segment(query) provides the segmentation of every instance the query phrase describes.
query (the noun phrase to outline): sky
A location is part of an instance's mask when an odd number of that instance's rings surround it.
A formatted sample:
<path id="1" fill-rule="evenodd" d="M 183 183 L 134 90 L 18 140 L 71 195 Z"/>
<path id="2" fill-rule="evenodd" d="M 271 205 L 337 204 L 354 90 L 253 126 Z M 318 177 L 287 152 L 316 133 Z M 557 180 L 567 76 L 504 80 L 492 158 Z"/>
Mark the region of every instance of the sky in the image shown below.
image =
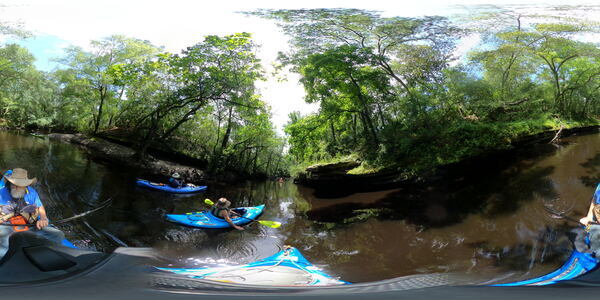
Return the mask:
<path id="1" fill-rule="evenodd" d="M 525 1 L 479 0 L 421 0 L 417 1 L 343 0 L 307 0 L 299 1 L 245 0 L 192 1 L 182 0 L 157 1 L 153 0 L 104 0 L 100 1 L 78 0 L 0 0 L 0 20 L 7 22 L 18 22 L 27 30 L 32 31 L 35 37 L 19 42 L 30 50 L 36 58 L 36 67 L 48 72 L 58 66 L 51 59 L 60 57 L 64 48 L 70 45 L 88 47 L 91 40 L 97 40 L 115 34 L 120 34 L 149 41 L 158 46 L 163 46 L 167 51 L 176 53 L 201 41 L 205 35 L 224 35 L 240 32 L 249 32 L 261 47 L 258 54 L 267 73 L 271 75 L 277 52 L 287 50 L 287 38 L 273 22 L 243 15 L 237 12 L 262 9 L 339 8 L 354 8 L 381 11 L 383 16 L 410 16 L 439 15 L 448 16 L 468 12 L 469 8 L 478 5 L 513 5 L 528 6 L 531 10 L 541 6 L 565 4 L 564 0 Z M 271 106 L 274 124 L 280 134 L 290 112 L 299 111 L 305 114 L 317 110 L 317 106 L 304 103 L 304 90 L 300 84 L 298 75 L 287 73 L 285 82 L 269 75 L 267 81 L 257 83 L 264 100 Z M 468 40 L 459 47 L 463 52 L 476 44 L 477 40 Z M 571 5 L 595 5 L 597 1 L 567 1 Z"/>

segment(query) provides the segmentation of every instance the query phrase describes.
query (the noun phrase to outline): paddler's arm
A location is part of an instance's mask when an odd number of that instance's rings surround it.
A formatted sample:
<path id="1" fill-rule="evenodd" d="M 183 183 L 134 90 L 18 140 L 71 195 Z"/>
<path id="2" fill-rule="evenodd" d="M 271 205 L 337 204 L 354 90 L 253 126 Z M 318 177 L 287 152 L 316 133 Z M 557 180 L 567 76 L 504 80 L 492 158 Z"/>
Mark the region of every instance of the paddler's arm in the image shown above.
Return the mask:
<path id="1" fill-rule="evenodd" d="M 38 209 L 39 214 L 40 218 L 37 220 L 36 224 L 36 228 L 39 230 L 47 226 L 48 226 L 48 220 L 44 206 L 40 206 Z"/>
<path id="2" fill-rule="evenodd" d="M 590 205 L 588 212 L 588 214 L 584 217 L 580 219 L 580 223 L 581 223 L 584 225 L 586 225 L 593 220 L 593 212 L 594 204 L 593 201 Z"/>
<path id="3" fill-rule="evenodd" d="M 238 230 L 244 230 L 244 228 L 237 225 L 233 223 L 230 217 L 228 212 L 224 210 L 220 212 L 221 213 L 225 220 L 234 228 Z M 224 211 L 224 215 L 223 213 Z"/>

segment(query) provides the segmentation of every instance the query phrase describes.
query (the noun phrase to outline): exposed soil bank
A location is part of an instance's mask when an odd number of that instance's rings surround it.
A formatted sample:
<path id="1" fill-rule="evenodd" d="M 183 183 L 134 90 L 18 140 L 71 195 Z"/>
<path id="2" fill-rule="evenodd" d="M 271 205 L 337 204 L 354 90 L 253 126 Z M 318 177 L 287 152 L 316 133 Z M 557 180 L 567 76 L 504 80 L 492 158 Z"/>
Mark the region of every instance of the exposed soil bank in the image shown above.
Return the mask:
<path id="1" fill-rule="evenodd" d="M 131 148 L 113 143 L 107 141 L 97 137 L 91 138 L 81 134 L 72 134 L 52 133 L 47 135 L 49 138 L 78 145 L 90 152 L 94 156 L 115 163 L 130 167 L 137 168 L 150 175 L 159 176 L 169 176 L 174 172 L 181 174 L 188 182 L 201 183 L 209 178 L 204 171 L 198 168 L 184 165 L 169 161 L 157 159 L 149 155 L 143 160 L 136 156 L 136 151 Z"/>
<path id="2" fill-rule="evenodd" d="M 481 166 L 492 164 L 500 159 L 516 154 L 521 149 L 537 144 L 548 144 L 557 134 L 558 130 L 554 130 L 524 137 L 512 143 L 510 150 L 502 150 L 490 152 L 472 157 L 456 163 L 442 166 L 433 171 L 427 171 L 415 176 L 408 176 L 400 168 L 394 167 L 367 174 L 348 174 L 347 172 L 361 163 L 357 162 L 342 162 L 309 167 L 306 172 L 299 175 L 296 182 L 308 187 L 314 188 L 320 197 L 338 197 L 345 194 L 373 191 L 401 187 L 414 184 L 444 180 L 448 174 L 464 172 L 464 170 L 476 169 Z M 590 126 L 577 128 L 563 129 L 560 135 L 564 137 L 581 133 L 594 133 L 600 131 L 600 126 Z"/>

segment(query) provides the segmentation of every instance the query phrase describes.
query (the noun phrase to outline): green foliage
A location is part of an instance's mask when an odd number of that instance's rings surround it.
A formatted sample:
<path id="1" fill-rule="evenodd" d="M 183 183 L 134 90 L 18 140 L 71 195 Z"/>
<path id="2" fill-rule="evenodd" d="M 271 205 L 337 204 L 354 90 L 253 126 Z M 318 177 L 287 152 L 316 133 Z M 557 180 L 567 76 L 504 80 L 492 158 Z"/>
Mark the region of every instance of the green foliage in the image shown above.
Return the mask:
<path id="1" fill-rule="evenodd" d="M 282 65 L 300 74 L 307 102 L 319 104 L 319 112 L 307 115 L 294 112 L 284 129 L 287 140 L 277 135 L 271 122 L 270 108 L 258 93 L 255 82 L 264 79 L 263 69 L 250 33 L 240 33 L 224 36 L 208 36 L 178 54 L 169 53 L 147 41 L 116 35 L 92 42 L 89 50 L 71 47 L 60 61 L 64 67 L 51 73 L 40 72 L 33 67 L 34 58 L 26 49 L 12 44 L 0 46 L 0 125 L 12 127 L 39 127 L 105 134 L 119 132 L 135 143 L 141 157 L 152 147 L 181 152 L 205 162 L 208 169 L 215 173 L 235 171 L 253 175 L 278 176 L 300 172 L 308 166 L 351 159 L 364 162 L 350 174 L 367 174 L 395 168 L 408 175 L 492 151 L 510 147 L 511 143 L 525 136 L 564 127 L 598 124 L 600 109 L 600 51 L 596 44 L 586 42 L 580 37 L 600 31 L 598 24 L 570 18 L 521 14 L 502 9 L 474 16 L 471 21 L 483 26 L 469 26 L 484 38 L 484 46 L 468 54 L 461 63 L 454 63 L 454 46 L 465 33 L 465 24 L 453 24 L 446 18 L 434 16 L 417 18 L 383 17 L 376 12 L 353 9 L 315 9 L 311 10 L 266 10 L 249 13 L 276 21 L 291 38 L 292 51 L 280 55 Z M 22 35 L 15 25 L 0 23 L 0 34 Z"/>
<path id="2" fill-rule="evenodd" d="M 597 63 L 600 53 L 597 46 L 580 40 L 580 35 L 597 31 L 596 25 L 573 19 L 545 18 L 555 23 L 532 23 L 526 27 L 524 20 L 530 16 L 499 12 L 480 19 L 495 22 L 496 27 L 489 27 L 485 33 L 486 48 L 470 52 L 465 63 L 450 67 L 452 45 L 462 33 L 442 18 L 384 18 L 366 10 L 303 10 L 259 11 L 254 14 L 279 21 L 284 31 L 292 37 L 294 50 L 282 57 L 282 62 L 290 65 L 300 74 L 307 94 L 305 101 L 321 105 L 318 113 L 305 116 L 292 114 L 285 130 L 289 137 L 290 153 L 299 164 L 297 168 L 309 166 L 317 161 L 331 161 L 349 154 L 355 154 L 364 164 L 348 173 L 364 174 L 394 167 L 407 174 L 412 174 L 481 154 L 510 147 L 512 142 L 528 135 L 556 129 L 574 119 L 579 125 L 596 124 L 600 113 L 600 70 Z"/>
<path id="3" fill-rule="evenodd" d="M 180 54 L 167 53 L 146 41 L 117 35 L 93 42 L 89 51 L 76 47 L 68 48 L 66 56 L 58 60 L 65 66 L 50 74 L 39 72 L 33 66 L 33 56 L 25 49 L 16 45 L 6 45 L 0 49 L 0 118 L 5 126 L 49 128 L 111 135 L 114 130 L 125 134 L 124 138 L 135 143 L 142 158 L 150 146 L 180 152 L 207 162 L 209 170 L 215 172 L 235 171 L 252 175 L 286 175 L 291 161 L 283 155 L 284 140 L 278 137 L 270 120 L 270 109 L 257 92 L 255 82 L 263 79 L 263 72 L 250 34 L 239 33 L 228 36 L 208 36 L 202 41 L 188 48 Z"/>

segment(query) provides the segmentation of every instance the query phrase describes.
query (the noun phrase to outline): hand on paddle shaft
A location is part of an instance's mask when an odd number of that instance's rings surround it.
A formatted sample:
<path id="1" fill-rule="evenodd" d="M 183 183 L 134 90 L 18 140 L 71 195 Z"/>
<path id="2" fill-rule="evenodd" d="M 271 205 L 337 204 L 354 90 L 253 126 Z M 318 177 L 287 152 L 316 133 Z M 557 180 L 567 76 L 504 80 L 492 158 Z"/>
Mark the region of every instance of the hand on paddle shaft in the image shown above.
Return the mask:
<path id="1" fill-rule="evenodd" d="M 597 222 L 589 221 L 587 221 L 584 225 L 583 220 L 585 217 L 579 220 L 576 219 L 572 217 L 566 215 L 562 213 L 560 213 L 553 211 L 549 208 L 544 206 L 547 211 L 552 214 L 559 217 L 572 222 L 576 223 L 580 226 L 585 228 L 586 226 L 594 224 L 598 224 Z"/>
<path id="2" fill-rule="evenodd" d="M 255 222 L 257 222 L 262 225 L 273 228 L 279 228 L 281 225 L 281 223 L 276 221 L 262 220 L 257 220 L 244 217 L 235 212 L 232 213 L 235 213 L 238 217 L 243 218 L 248 220 L 252 220 L 251 221 L 250 223 Z M 206 204 L 211 206 L 215 204 L 214 203 L 213 201 L 209 199 L 205 199 L 204 202 Z"/>
<path id="3" fill-rule="evenodd" d="M 0 226 L 25 226 L 29 227 L 36 226 L 37 230 L 49 225 L 65 223 L 72 220 L 80 218 L 86 215 L 90 214 L 110 205 L 113 197 L 109 197 L 106 201 L 103 202 L 95 208 L 73 216 L 55 221 L 50 224 L 47 218 L 42 218 L 34 223 L 26 224 L 15 224 L 0 222 Z"/>

